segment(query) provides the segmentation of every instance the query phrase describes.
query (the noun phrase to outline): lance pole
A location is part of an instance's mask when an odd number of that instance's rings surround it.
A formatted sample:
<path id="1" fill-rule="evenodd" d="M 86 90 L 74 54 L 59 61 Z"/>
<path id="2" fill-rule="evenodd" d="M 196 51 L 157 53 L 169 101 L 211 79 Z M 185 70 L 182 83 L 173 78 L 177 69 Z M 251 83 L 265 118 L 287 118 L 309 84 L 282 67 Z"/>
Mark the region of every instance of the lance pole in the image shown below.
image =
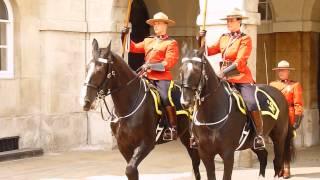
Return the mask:
<path id="1" fill-rule="evenodd" d="M 266 50 L 267 51 L 266 47 L 266 43 L 264 41 L 264 57 L 265 63 L 266 77 L 266 83 L 269 84 L 268 67 L 267 54 Z"/>
<path id="2" fill-rule="evenodd" d="M 201 30 L 206 30 L 206 22 L 207 8 L 207 1 L 209 0 L 204 0 L 204 4 L 203 15 L 203 20 Z M 205 37 L 201 37 L 201 47 L 203 47 L 205 43 Z"/>
<path id="3" fill-rule="evenodd" d="M 124 27 L 127 28 L 128 28 L 129 24 L 130 17 L 131 11 L 132 0 L 128 0 L 128 5 L 126 18 L 124 24 L 125 24 Z M 125 34 L 123 39 L 122 46 L 122 57 L 124 57 L 125 50 L 127 37 L 128 34 Z"/>

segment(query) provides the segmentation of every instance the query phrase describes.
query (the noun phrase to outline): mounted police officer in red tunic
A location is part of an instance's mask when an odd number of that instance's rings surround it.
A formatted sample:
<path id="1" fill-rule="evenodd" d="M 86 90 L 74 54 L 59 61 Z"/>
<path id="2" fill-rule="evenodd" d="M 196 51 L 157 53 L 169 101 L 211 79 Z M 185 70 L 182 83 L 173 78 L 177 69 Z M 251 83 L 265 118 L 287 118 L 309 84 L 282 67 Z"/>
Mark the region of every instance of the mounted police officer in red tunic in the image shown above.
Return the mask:
<path id="1" fill-rule="evenodd" d="M 156 36 L 152 36 L 145 38 L 143 42 L 136 43 L 132 41 L 130 43 L 130 52 L 135 53 L 145 53 L 145 63 L 143 67 L 147 72 L 147 77 L 159 90 L 160 95 L 162 102 L 165 107 L 166 113 L 171 126 L 171 127 L 164 131 L 164 139 L 177 139 L 177 124 L 176 111 L 175 107 L 173 103 L 170 99 L 171 94 L 168 94 L 171 92 L 170 87 L 173 87 L 173 84 L 171 70 L 177 62 L 179 57 L 179 52 L 178 45 L 177 41 L 171 38 L 167 34 L 167 27 L 176 23 L 174 21 L 169 19 L 168 16 L 161 12 L 155 14 L 153 19 L 146 20 L 146 23 L 154 27 L 154 29 Z M 122 39 L 125 34 L 129 32 L 129 28 L 124 28 L 122 31 Z"/>
<path id="2" fill-rule="evenodd" d="M 291 127 L 295 130 L 299 128 L 303 115 L 303 105 L 302 88 L 300 83 L 289 79 L 290 71 L 296 70 L 294 68 L 290 67 L 290 63 L 285 60 L 283 60 L 279 62 L 277 67 L 272 69 L 276 71 L 277 71 L 278 76 L 278 80 L 274 81 L 271 82 L 270 85 L 276 88 L 283 93 L 288 103 L 289 107 L 289 116 L 290 120 L 289 122 Z M 290 163 L 288 162 L 284 162 L 284 165 L 280 174 L 284 179 L 288 179 L 291 175 L 290 170 Z"/>
<path id="3" fill-rule="evenodd" d="M 222 58 L 223 60 L 220 73 L 217 75 L 222 78 L 226 78 L 227 81 L 235 86 L 240 92 L 244 100 L 253 120 L 255 124 L 257 134 L 254 141 L 254 145 L 255 149 L 260 149 L 265 147 L 265 143 L 263 137 L 263 123 L 261 111 L 259 109 L 255 98 L 256 86 L 252 85 L 255 83 L 252 76 L 251 72 L 247 65 L 247 61 L 251 53 L 252 49 L 252 41 L 249 35 L 244 34 L 240 30 L 241 24 L 243 19 L 247 19 L 248 17 L 243 16 L 239 9 L 236 8 L 224 18 L 220 20 L 227 20 L 227 26 L 230 32 L 222 35 L 217 42 L 211 45 L 208 45 L 208 55 L 214 55 L 220 53 L 222 54 Z M 204 37 L 207 31 L 201 30 L 199 36 Z"/>

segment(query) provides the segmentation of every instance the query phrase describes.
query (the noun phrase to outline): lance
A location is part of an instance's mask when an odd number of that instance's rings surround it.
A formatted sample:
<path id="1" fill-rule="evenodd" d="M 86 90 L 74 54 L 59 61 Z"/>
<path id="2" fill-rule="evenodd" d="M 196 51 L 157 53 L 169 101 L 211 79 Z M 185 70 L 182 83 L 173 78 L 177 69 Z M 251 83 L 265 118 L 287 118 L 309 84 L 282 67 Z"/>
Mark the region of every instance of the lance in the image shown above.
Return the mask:
<path id="1" fill-rule="evenodd" d="M 204 0 L 204 6 L 203 10 L 204 8 L 203 13 L 203 21 L 202 25 L 201 30 L 205 30 L 206 28 L 206 21 L 207 7 L 207 1 L 209 0 Z M 201 37 L 200 41 L 201 43 L 200 42 L 201 47 L 203 47 L 205 42 L 205 37 Z"/>
<path id="2" fill-rule="evenodd" d="M 130 17 L 131 12 L 131 8 L 132 2 L 134 0 L 128 0 L 128 2 L 127 15 L 124 24 L 125 22 L 125 26 L 123 27 L 128 28 Z M 125 34 L 123 39 L 122 46 L 122 58 L 124 58 L 125 49 L 127 37 L 128 34 Z"/>

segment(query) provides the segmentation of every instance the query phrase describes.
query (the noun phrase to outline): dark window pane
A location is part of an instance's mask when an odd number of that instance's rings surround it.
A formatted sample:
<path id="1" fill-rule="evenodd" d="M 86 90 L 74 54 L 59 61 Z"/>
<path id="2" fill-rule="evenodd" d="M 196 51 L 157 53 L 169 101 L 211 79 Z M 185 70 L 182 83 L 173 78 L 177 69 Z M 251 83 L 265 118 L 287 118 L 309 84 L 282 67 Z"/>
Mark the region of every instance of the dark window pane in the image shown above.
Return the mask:
<path id="1" fill-rule="evenodd" d="M 266 10 L 267 12 L 266 5 L 265 3 L 259 3 L 258 7 L 258 11 L 261 15 L 261 20 L 266 20 L 266 12 L 267 14 Z"/>
<path id="2" fill-rule="evenodd" d="M 258 6 L 258 11 L 261 15 L 261 20 L 271 20 L 272 18 L 272 14 L 271 9 L 269 5 L 269 2 L 265 0 L 260 0 Z"/>
<path id="3" fill-rule="evenodd" d="M 7 33 L 6 28 L 6 23 L 0 22 L 0 45 L 6 45 L 7 44 L 6 41 L 6 31 Z"/>
<path id="4" fill-rule="evenodd" d="M 8 14 L 7 9 L 3 0 L 0 0 L 0 19 L 8 20 Z"/>
<path id="5" fill-rule="evenodd" d="M 7 49 L 5 48 L 0 48 L 0 70 L 3 71 L 7 70 Z"/>

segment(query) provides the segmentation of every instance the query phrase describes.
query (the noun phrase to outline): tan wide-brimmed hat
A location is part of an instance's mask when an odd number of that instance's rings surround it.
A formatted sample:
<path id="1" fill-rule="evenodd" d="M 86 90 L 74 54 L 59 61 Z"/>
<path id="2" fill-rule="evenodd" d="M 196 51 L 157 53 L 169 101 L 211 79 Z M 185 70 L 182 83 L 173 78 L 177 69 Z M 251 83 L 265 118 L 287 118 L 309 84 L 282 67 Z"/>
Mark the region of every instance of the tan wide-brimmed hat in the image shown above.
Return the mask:
<path id="1" fill-rule="evenodd" d="M 164 22 L 168 24 L 169 25 L 174 25 L 175 23 L 175 21 L 169 19 L 167 15 L 162 12 L 160 12 L 156 13 L 153 17 L 153 19 L 150 19 L 146 21 L 146 23 L 152 26 L 153 26 L 155 22 Z"/>
<path id="2" fill-rule="evenodd" d="M 244 16 L 243 15 L 242 11 L 238 8 L 234 8 L 233 10 L 226 15 L 227 16 L 221 19 L 222 20 L 226 20 L 235 18 L 240 19 L 248 19 L 248 17 Z"/>
<path id="3" fill-rule="evenodd" d="M 278 64 L 277 67 L 272 69 L 273 70 L 281 70 L 285 69 L 292 70 L 296 70 L 294 68 L 290 67 L 290 66 L 289 62 L 285 60 L 281 60 Z"/>

